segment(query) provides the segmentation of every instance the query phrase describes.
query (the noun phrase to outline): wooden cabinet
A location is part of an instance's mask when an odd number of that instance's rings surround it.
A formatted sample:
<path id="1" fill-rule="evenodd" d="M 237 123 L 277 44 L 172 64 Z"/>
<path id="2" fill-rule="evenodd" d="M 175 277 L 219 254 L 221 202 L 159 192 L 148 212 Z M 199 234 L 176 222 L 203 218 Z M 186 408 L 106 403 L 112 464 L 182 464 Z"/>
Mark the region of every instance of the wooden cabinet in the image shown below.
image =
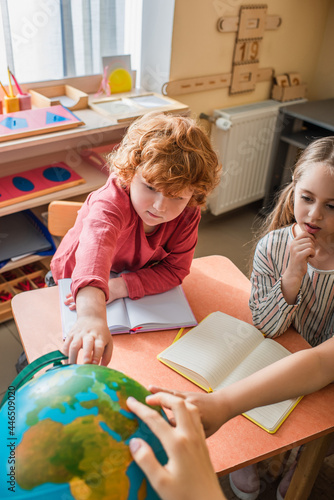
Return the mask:
<path id="1" fill-rule="evenodd" d="M 272 150 L 269 173 L 265 196 L 263 213 L 267 213 L 272 209 L 277 193 L 283 186 L 291 181 L 293 168 L 299 153 L 305 149 L 309 144 L 317 139 L 334 135 L 334 99 L 328 99 L 317 101 L 308 101 L 295 104 L 291 103 L 281 108 L 279 114 L 275 130 L 274 142 Z"/>
<path id="2" fill-rule="evenodd" d="M 40 261 L 22 265 L 11 270 L 4 271 L 0 275 L 0 322 L 6 321 L 12 317 L 11 300 L 14 296 L 25 291 L 44 287 L 44 277 L 48 270 L 48 258 L 46 262 Z"/>
<path id="3" fill-rule="evenodd" d="M 47 211 L 48 204 L 55 199 L 84 199 L 88 193 L 101 187 L 106 181 L 108 173 L 107 168 L 101 170 L 81 158 L 82 150 L 93 149 L 98 151 L 104 149 L 107 153 L 108 149 L 112 150 L 113 145 L 121 140 L 126 130 L 126 125 L 117 125 L 89 109 L 76 112 L 84 121 L 86 125 L 71 130 L 0 143 L 0 173 L 1 177 L 14 174 L 18 174 L 28 170 L 58 162 L 64 162 L 82 177 L 85 181 L 84 183 L 45 194 L 32 198 L 5 206 L 0 208 L 0 226 L 2 216 L 30 209 L 39 217 L 43 211 Z M 0 271 L 1 273 L 21 265 L 21 262 L 8 262 Z M 24 259 L 24 264 L 34 261 L 38 256 L 34 255 Z"/>
<path id="4" fill-rule="evenodd" d="M 42 214 L 47 211 L 49 203 L 54 200 L 69 199 L 83 201 L 90 192 L 99 188 L 106 182 L 108 173 L 107 168 L 102 171 L 81 158 L 81 152 L 86 149 L 90 149 L 107 152 L 112 149 L 113 145 L 121 140 L 126 130 L 127 124 L 118 125 L 89 109 L 76 112 L 85 123 L 85 125 L 71 130 L 0 143 L 0 176 L 4 177 L 8 175 L 17 174 L 37 167 L 49 165 L 55 162 L 64 162 L 82 177 L 85 182 L 76 186 L 63 189 L 6 206 L 0 208 L 0 234 L 1 232 L 1 217 L 28 209 L 32 210 L 43 222 Z M 51 259 L 34 254 L 15 261 L 8 261 L 0 270 L 0 322 L 12 318 L 10 301 L 10 297 L 24 290 L 26 285 L 32 289 L 38 286 L 33 280 L 44 276 Z M 29 267 L 36 267 L 36 271 L 28 272 Z"/>

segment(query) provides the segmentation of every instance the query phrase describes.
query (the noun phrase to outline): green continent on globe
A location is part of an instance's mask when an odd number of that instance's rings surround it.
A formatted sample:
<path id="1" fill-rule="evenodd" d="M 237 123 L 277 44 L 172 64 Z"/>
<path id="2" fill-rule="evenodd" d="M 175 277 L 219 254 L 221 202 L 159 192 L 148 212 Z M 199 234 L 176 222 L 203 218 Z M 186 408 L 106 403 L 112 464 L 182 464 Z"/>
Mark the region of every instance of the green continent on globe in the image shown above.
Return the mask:
<path id="1" fill-rule="evenodd" d="M 119 499 L 124 497 L 124 492 L 129 492 L 129 479 L 123 472 L 128 467 L 132 460 L 128 447 L 122 442 L 118 442 L 102 430 L 99 417 L 89 416 L 75 419 L 71 424 L 64 425 L 48 419 L 40 422 L 26 432 L 22 441 L 17 450 L 17 482 L 23 488 L 29 490 L 39 485 L 47 482 L 60 483 L 69 483 L 73 497 L 78 500 L 101 500 L 113 498 Z"/>
<path id="2" fill-rule="evenodd" d="M 48 482 L 58 484 L 67 483 L 75 500 L 119 500 L 128 497 L 130 482 L 128 475 L 124 473 L 133 461 L 127 445 L 124 441 L 130 438 L 138 428 L 138 422 L 128 410 L 126 404 L 127 397 L 131 395 L 144 402 L 148 391 L 137 382 L 121 373 L 101 366 L 85 365 L 72 366 L 72 370 L 61 369 L 47 381 L 45 391 L 41 390 L 38 376 L 32 383 L 29 399 L 33 401 L 33 408 L 27 412 L 26 421 L 28 428 L 16 450 L 17 482 L 22 489 L 29 490 Z M 66 423 L 53 420 L 52 415 L 40 420 L 40 414 L 46 409 L 51 411 L 58 410 L 66 417 L 67 412 L 75 409 L 79 406 L 90 414 L 72 418 Z M 143 500 L 146 496 L 146 479 L 144 478 L 137 492 L 137 500 Z"/>

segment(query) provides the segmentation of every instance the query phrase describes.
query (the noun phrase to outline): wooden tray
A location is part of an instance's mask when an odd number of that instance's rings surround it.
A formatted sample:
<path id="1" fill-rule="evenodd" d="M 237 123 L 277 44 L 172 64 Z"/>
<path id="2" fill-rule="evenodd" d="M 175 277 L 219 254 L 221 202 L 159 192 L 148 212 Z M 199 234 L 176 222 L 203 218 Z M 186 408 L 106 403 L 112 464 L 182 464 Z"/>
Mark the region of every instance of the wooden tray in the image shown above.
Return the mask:
<path id="1" fill-rule="evenodd" d="M 88 107 L 88 94 L 77 89 L 69 85 L 59 85 L 57 86 L 52 86 L 39 88 L 38 90 L 28 90 L 32 97 L 32 104 L 37 107 L 46 107 L 58 105 L 62 105 L 67 108 L 73 111 L 74 110 L 84 109 Z"/>
<path id="2" fill-rule="evenodd" d="M 0 142 L 59 131 L 79 126 L 85 124 L 76 115 L 62 105 L 58 105 L 45 108 L 37 108 L 5 114 L 0 116 Z"/>

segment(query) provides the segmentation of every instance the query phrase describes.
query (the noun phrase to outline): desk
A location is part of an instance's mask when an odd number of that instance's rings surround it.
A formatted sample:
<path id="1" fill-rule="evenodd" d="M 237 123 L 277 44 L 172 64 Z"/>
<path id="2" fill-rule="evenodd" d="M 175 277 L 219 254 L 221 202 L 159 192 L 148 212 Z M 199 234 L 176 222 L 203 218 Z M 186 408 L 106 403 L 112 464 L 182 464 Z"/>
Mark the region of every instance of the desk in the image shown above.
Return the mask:
<path id="1" fill-rule="evenodd" d="M 280 107 L 275 133 L 269 168 L 268 181 L 266 188 L 266 193 L 264 203 L 264 209 L 269 210 L 276 192 L 282 185 L 291 181 L 291 170 L 295 163 L 298 151 L 306 148 L 310 143 L 319 138 L 334 135 L 334 99 L 327 99 L 325 100 L 304 102 L 297 104 Z"/>
<path id="2" fill-rule="evenodd" d="M 301 444 L 314 440 L 332 432 L 334 428 L 334 385 L 303 399 L 277 432 L 271 435 L 241 416 L 236 417 L 228 422 L 214 435 L 207 440 L 211 457 L 215 471 L 221 476 L 234 470 L 270 457 Z M 228 259 L 220 256 L 193 259 L 190 275 L 184 280 L 183 288 L 197 320 L 200 321 L 210 313 L 219 310 L 245 321 L 251 322 L 251 315 L 248 305 L 250 290 L 250 282 Z M 114 353 L 110 366 L 127 374 L 145 386 L 153 384 L 168 388 L 183 390 L 200 391 L 200 389 L 158 361 L 155 356 L 170 344 L 176 335 L 176 330 L 129 335 L 114 335 Z M 12 304 L 14 317 L 27 355 L 30 362 L 48 352 L 62 348 L 62 340 L 58 292 L 57 287 L 21 293 L 14 297 Z M 292 352 L 310 347 L 303 338 L 290 328 L 278 341 Z M 308 498 L 298 493 L 289 499 Z"/>

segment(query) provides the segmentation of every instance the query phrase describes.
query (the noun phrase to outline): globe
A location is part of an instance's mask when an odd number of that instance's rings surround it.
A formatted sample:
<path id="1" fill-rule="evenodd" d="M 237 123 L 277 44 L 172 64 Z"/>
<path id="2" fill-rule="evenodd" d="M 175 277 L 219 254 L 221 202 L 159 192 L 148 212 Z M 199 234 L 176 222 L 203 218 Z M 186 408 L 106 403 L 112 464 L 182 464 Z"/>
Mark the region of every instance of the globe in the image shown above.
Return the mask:
<path id="1" fill-rule="evenodd" d="M 154 500 L 159 498 L 140 469 L 132 459 L 128 446 L 131 437 L 140 437 L 149 443 L 161 464 L 166 463 L 167 457 L 160 442 L 144 423 L 126 408 L 126 398 L 131 395 L 143 403 L 149 392 L 137 382 L 120 372 L 106 367 L 91 365 L 60 365 L 28 381 L 14 393 L 8 392 L 9 396 L 0 412 L 1 445 L 0 454 L 0 472 L 1 476 L 0 498 L 53 500 Z"/>

